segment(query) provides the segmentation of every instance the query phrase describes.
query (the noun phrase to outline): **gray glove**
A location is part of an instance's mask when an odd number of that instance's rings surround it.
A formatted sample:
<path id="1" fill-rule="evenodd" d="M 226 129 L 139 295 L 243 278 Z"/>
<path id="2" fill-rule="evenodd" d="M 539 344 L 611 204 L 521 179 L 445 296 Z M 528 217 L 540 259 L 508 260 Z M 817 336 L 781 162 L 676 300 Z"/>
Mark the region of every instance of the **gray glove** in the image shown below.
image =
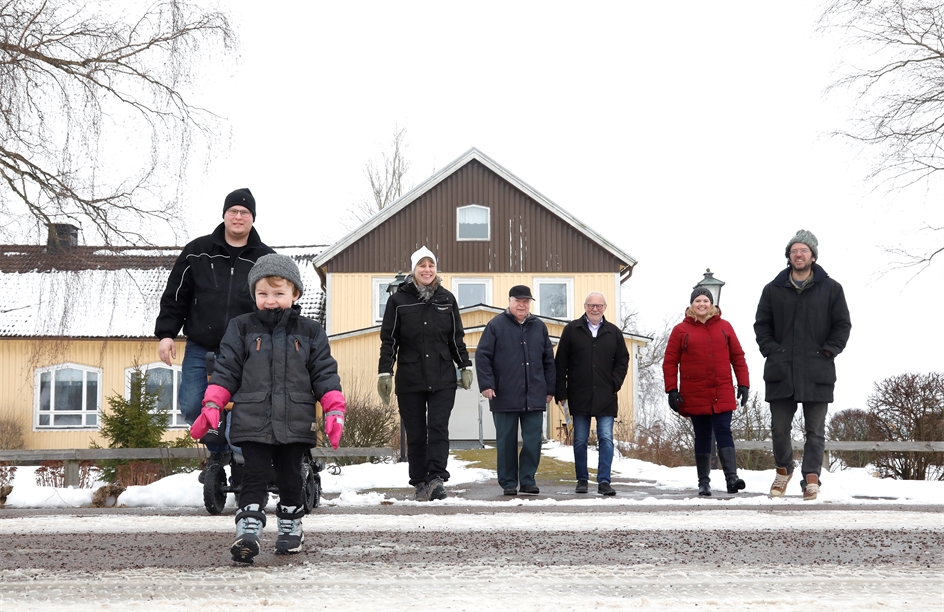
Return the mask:
<path id="1" fill-rule="evenodd" d="M 464 368 L 460 370 L 460 379 L 459 384 L 462 389 L 466 390 L 470 389 L 472 382 L 473 377 L 472 372 L 469 368 Z"/>
<path id="2" fill-rule="evenodd" d="M 378 393 L 380 396 L 384 405 L 389 404 L 391 395 L 393 390 L 393 381 L 392 374 L 388 373 L 383 373 L 378 375 L 377 388 Z"/>

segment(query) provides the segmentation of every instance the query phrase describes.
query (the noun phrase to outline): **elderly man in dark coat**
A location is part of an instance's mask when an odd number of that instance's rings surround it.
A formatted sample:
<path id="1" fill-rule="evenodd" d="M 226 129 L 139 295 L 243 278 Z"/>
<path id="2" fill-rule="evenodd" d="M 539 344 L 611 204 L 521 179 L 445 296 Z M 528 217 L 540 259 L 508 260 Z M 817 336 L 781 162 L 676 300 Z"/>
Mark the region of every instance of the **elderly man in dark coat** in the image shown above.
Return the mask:
<path id="1" fill-rule="evenodd" d="M 586 298 L 584 304 L 585 314 L 567 325 L 562 332 L 555 359 L 556 373 L 556 400 L 559 404 L 567 401 L 573 419 L 574 433 L 573 445 L 578 493 L 588 493 L 589 476 L 587 462 L 587 450 L 591 418 L 596 418 L 599 457 L 597 479 L 599 493 L 610 497 L 616 493 L 611 484 L 611 465 L 614 452 L 613 439 L 613 425 L 618 412 L 617 393 L 620 389 L 627 373 L 629 362 L 629 355 L 621 330 L 603 317 L 606 306 L 605 296 L 598 292 L 592 292 Z"/>
<path id="2" fill-rule="evenodd" d="M 488 322 L 478 343 L 475 361 L 480 392 L 489 402 L 496 429 L 497 467 L 498 479 L 505 495 L 516 495 L 519 491 L 524 494 L 540 494 L 535 478 L 540 459 L 543 417 L 548 403 L 552 400 L 555 387 L 554 355 L 546 325 L 529 311 L 533 300 L 529 286 L 517 285 L 509 290 L 509 309 Z M 518 439 L 519 425 L 522 442 L 520 456 L 518 452 Z"/>
<path id="3" fill-rule="evenodd" d="M 836 376 L 835 358 L 844 350 L 851 330 L 851 320 L 842 287 L 818 265 L 818 240 L 811 232 L 801 229 L 787 244 L 785 251 L 789 266 L 764 288 L 757 308 L 754 327 L 757 343 L 766 361 L 764 372 L 766 398 L 771 410 L 771 432 L 776 469 L 776 475 L 769 494 L 774 497 L 783 496 L 794 469 L 791 431 L 792 420 L 799 403 L 803 404 L 806 438 L 801 469 L 804 500 L 817 499 L 825 445 L 825 423 L 828 405 L 832 402 Z"/>

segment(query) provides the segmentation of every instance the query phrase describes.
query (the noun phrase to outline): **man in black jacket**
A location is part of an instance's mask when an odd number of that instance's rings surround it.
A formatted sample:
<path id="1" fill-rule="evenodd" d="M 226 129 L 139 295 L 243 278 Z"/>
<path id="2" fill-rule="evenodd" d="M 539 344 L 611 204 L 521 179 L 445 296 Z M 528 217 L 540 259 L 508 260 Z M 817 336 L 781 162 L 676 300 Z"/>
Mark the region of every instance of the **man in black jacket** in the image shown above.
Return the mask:
<path id="1" fill-rule="evenodd" d="M 567 401 L 573 421 L 575 469 L 577 482 L 576 493 L 587 493 L 589 476 L 587 462 L 587 447 L 592 416 L 597 420 L 598 464 L 597 480 L 599 493 L 608 496 L 617 494 L 611 485 L 611 465 L 614 452 L 613 439 L 613 425 L 618 412 L 618 394 L 628 370 L 629 355 L 621 330 L 603 317 L 606 306 L 605 296 L 598 292 L 591 292 L 584 301 L 585 314 L 567 325 L 562 332 L 555 359 L 556 373 L 556 399 L 559 404 Z"/>
<path id="2" fill-rule="evenodd" d="M 497 465 L 498 479 L 505 495 L 516 495 L 520 483 L 520 493 L 539 494 L 539 489 L 534 481 L 540 458 L 543 416 L 555 390 L 555 371 L 553 350 L 545 323 L 529 313 L 533 298 L 528 286 L 518 285 L 509 290 L 509 310 L 496 316 L 487 324 L 477 347 L 475 360 L 480 392 L 489 402 L 496 429 Z M 517 443 L 520 424 L 522 444 L 519 456 Z"/>
<path id="3" fill-rule="evenodd" d="M 226 195 L 223 210 L 223 221 L 211 234 L 200 237 L 187 244 L 175 263 L 162 296 L 154 333 L 159 340 L 158 358 L 170 367 L 176 356 L 175 339 L 182 328 L 187 339 L 181 369 L 178 397 L 178 407 L 188 423 L 192 424 L 201 413 L 203 397 L 207 387 L 206 355 L 210 352 L 216 353 L 229 321 L 235 317 L 255 310 L 254 297 L 249 293 L 248 275 L 257 258 L 274 251 L 263 243 L 253 226 L 256 212 L 255 200 L 249 189 L 243 188 Z M 220 435 L 217 443 L 207 443 L 207 448 L 211 453 L 210 462 L 226 463 L 228 448 Z"/>
<path id="4" fill-rule="evenodd" d="M 756 313 L 754 328 L 760 351 L 766 359 L 764 374 L 767 401 L 771 410 L 771 433 L 776 469 L 776 475 L 769 494 L 774 497 L 783 496 L 794 469 L 791 431 L 792 420 L 799 402 L 803 404 L 806 438 L 801 469 L 804 500 L 817 499 L 825 445 L 825 423 L 828 405 L 832 402 L 836 378 L 835 357 L 845 348 L 851 329 L 851 321 L 842 287 L 818 265 L 818 239 L 808 230 L 800 230 L 787 244 L 785 252 L 789 266 L 764 288 Z"/>

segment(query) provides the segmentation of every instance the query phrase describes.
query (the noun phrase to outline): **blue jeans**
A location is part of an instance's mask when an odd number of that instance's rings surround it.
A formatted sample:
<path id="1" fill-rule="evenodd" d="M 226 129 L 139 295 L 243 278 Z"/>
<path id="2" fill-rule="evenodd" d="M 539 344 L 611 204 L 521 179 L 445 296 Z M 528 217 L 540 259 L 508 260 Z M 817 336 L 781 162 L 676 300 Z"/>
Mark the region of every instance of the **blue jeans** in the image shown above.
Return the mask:
<path id="1" fill-rule="evenodd" d="M 178 395 L 178 406 L 187 423 L 192 425 L 201 412 L 202 408 L 202 403 L 208 384 L 205 358 L 209 350 L 189 340 L 186 343 L 181 369 L 181 377 Z M 206 449 L 212 452 L 225 452 L 228 447 L 208 444 Z"/>
<path id="2" fill-rule="evenodd" d="M 597 483 L 611 482 L 611 466 L 614 453 L 613 439 L 612 435 L 615 417 L 611 416 L 596 416 L 598 448 L 599 453 Z M 587 460 L 587 451 L 591 420 L 592 416 L 585 414 L 573 414 L 573 443 L 576 478 L 580 480 L 589 480 Z"/>
<path id="3" fill-rule="evenodd" d="M 731 430 L 733 412 L 728 412 L 716 413 L 705 415 L 690 416 L 694 433 L 694 454 L 713 454 L 714 450 L 711 447 L 712 431 L 718 448 L 735 447 Z"/>

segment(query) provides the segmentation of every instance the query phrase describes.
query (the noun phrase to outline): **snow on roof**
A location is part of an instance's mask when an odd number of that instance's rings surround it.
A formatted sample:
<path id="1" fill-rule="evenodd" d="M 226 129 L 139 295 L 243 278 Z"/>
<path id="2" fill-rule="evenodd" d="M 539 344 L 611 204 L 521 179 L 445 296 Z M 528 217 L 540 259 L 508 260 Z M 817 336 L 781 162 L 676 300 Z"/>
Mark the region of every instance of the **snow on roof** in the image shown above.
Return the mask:
<path id="1" fill-rule="evenodd" d="M 154 324 L 159 311 L 159 302 L 171 269 L 182 247 L 127 248 L 77 247 L 66 252 L 50 253 L 44 246 L 0 246 L 0 254 L 9 256 L 0 258 L 0 337 L 45 337 L 132 338 L 153 336 Z M 324 249 L 324 245 L 272 247 L 278 252 L 291 256 L 298 263 L 306 292 L 298 302 L 305 316 L 319 319 L 322 311 L 321 282 L 311 261 Z"/>

